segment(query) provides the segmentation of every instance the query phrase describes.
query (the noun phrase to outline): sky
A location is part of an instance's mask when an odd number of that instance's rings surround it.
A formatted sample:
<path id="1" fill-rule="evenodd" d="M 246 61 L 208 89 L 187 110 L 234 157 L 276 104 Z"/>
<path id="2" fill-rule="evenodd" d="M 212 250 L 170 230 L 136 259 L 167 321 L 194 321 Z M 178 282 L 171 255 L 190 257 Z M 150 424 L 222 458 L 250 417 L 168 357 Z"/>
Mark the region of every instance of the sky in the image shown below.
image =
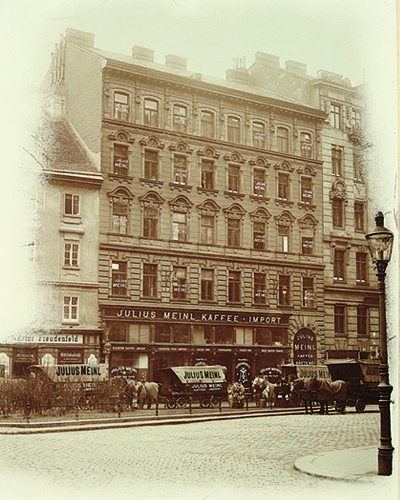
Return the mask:
<path id="1" fill-rule="evenodd" d="M 396 0 L 107 0 L 0 0 L 0 56 L 3 72 L 0 106 L 2 147 L 0 154 L 0 167 L 6 180 L 0 187 L 1 234 L 7 244 L 2 246 L 0 264 L 0 339 L 11 329 L 29 321 L 33 301 L 26 265 L 26 247 L 32 240 L 31 208 L 29 204 L 29 183 L 19 166 L 27 161 L 22 149 L 28 141 L 38 109 L 34 89 L 39 86 L 49 66 L 54 47 L 67 26 L 96 34 L 94 46 L 130 56 L 133 45 L 141 45 L 155 50 L 155 61 L 163 64 L 168 53 L 188 58 L 188 70 L 224 79 L 226 70 L 233 67 L 233 59 L 245 57 L 247 68 L 253 63 L 255 52 L 262 51 L 278 56 L 282 67 L 288 59 L 306 64 L 308 73 L 314 77 L 319 69 L 324 69 L 348 77 L 355 86 L 367 80 L 372 93 L 370 109 L 374 147 L 371 195 L 371 207 L 388 213 L 387 224 L 392 230 L 394 225 L 393 210 L 398 205 L 394 198 L 397 164 L 397 141 Z"/>

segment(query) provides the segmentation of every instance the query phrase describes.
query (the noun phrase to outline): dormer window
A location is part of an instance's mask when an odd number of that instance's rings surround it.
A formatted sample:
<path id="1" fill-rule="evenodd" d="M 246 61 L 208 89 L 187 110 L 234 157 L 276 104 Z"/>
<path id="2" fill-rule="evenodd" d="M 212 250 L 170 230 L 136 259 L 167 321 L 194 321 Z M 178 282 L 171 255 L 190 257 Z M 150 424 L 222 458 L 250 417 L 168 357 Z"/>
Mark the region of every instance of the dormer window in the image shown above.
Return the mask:
<path id="1" fill-rule="evenodd" d="M 118 120 L 127 122 L 129 119 L 129 99 L 128 95 L 120 92 L 115 92 L 114 97 L 114 118 Z"/>

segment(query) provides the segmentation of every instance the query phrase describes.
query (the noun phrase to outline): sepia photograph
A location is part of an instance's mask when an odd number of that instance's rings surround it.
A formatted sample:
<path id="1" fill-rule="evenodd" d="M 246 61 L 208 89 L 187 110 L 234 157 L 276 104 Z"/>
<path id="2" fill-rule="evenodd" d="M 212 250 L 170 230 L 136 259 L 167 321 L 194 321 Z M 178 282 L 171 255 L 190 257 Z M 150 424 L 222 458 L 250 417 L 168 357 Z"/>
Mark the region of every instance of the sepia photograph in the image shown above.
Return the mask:
<path id="1" fill-rule="evenodd" d="M 0 369 L 0 492 L 10 500 L 103 500 L 293 500 L 399 498 L 399 281 L 398 2 L 394 0 L 75 0 L 5 0 L 0 3 L 2 82 L 1 214 Z"/>

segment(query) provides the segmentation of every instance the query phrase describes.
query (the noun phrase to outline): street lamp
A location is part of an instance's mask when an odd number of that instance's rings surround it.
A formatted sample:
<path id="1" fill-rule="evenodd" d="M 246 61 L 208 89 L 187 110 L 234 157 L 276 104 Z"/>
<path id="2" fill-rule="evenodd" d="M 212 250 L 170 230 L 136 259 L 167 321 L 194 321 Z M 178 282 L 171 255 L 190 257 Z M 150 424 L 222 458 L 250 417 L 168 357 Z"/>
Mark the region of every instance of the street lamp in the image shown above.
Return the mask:
<path id="1" fill-rule="evenodd" d="M 103 345 L 103 351 L 105 355 L 105 362 L 107 366 L 108 372 L 109 374 L 110 372 L 109 363 L 110 355 L 112 350 L 112 346 L 108 339 L 107 339 L 105 343 Z"/>
<path id="2" fill-rule="evenodd" d="M 390 396 L 392 391 L 392 387 L 389 383 L 388 356 L 387 355 L 387 343 L 385 293 L 385 285 L 386 269 L 391 257 L 394 236 L 392 232 L 384 227 L 384 217 L 381 211 L 375 216 L 376 228 L 372 232 L 366 235 L 372 260 L 375 265 L 378 279 L 379 295 L 380 351 L 380 362 L 379 371 L 380 375 L 379 392 L 379 401 L 381 428 L 380 445 L 378 449 L 378 475 L 392 475 L 392 458 L 394 449 L 391 442 L 390 403 Z"/>

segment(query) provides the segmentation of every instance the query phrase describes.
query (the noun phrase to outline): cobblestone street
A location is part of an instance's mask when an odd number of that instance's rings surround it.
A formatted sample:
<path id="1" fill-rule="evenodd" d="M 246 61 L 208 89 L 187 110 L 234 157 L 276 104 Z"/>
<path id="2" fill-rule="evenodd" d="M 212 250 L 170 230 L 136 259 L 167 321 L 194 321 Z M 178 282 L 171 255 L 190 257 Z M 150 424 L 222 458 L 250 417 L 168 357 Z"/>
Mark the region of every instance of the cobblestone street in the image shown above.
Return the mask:
<path id="1" fill-rule="evenodd" d="M 28 497 L 33 500 L 62 499 L 124 499 L 128 498 L 157 500 L 172 499 L 202 500 L 247 498 L 252 499 L 270 498 L 274 499 L 311 498 L 332 498 L 337 494 L 343 499 L 371 498 L 390 484 L 390 479 L 379 477 L 363 478 L 357 482 L 336 481 L 309 476 L 294 469 L 294 461 L 301 456 L 330 451 L 378 444 L 379 414 L 363 414 L 350 413 L 343 415 L 288 415 L 177 425 L 35 435 L 0 435 L 2 452 L 0 471 L 2 494 L 6 491 L 13 500 Z"/>

